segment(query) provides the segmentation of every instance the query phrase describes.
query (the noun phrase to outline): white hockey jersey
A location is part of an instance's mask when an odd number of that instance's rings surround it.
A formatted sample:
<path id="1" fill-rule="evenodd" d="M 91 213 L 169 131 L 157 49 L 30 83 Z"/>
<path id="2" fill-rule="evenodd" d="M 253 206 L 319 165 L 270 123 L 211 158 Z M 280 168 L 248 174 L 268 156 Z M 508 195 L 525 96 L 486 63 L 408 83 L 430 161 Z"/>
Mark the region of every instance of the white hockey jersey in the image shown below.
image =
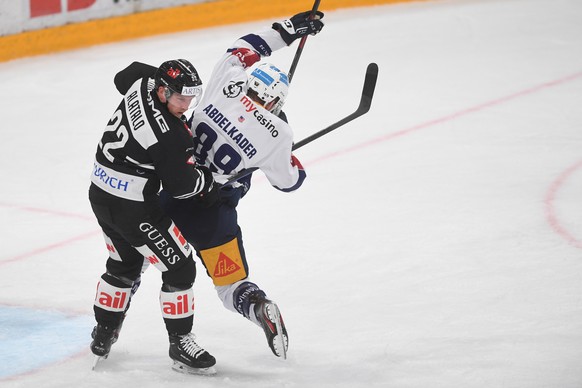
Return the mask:
<path id="1" fill-rule="evenodd" d="M 254 34 L 250 34 L 238 39 L 217 64 L 206 87 L 204 96 L 193 115 L 191 123 L 195 146 L 194 152 L 197 162 L 207 166 L 213 171 L 215 180 L 220 183 L 225 183 L 229 178 L 242 170 L 257 167 L 264 173 L 272 185 L 281 191 L 293 191 L 303 183 L 306 174 L 296 159 L 291 157 L 293 134 L 289 125 L 283 120 L 252 101 L 246 94 L 248 74 L 245 70 L 260 57 L 253 54 L 254 60 L 244 59 L 241 53 L 252 50 L 262 56 L 269 56 L 272 51 L 287 46 L 277 31 L 270 29 Z"/>

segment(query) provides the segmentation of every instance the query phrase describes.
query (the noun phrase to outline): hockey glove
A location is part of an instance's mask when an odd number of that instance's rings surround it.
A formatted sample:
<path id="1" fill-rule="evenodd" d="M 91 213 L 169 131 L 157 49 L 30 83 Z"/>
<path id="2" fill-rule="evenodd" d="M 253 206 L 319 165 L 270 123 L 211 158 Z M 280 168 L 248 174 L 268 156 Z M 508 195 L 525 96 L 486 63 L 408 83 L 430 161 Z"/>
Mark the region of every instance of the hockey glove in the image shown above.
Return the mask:
<path id="1" fill-rule="evenodd" d="M 204 166 L 196 166 L 196 168 L 199 172 L 203 174 L 204 178 L 204 186 L 200 193 L 196 195 L 196 199 L 205 207 L 210 207 L 218 201 L 219 197 L 219 192 L 220 188 L 218 184 L 213 179 L 212 173 L 208 167 Z"/>
<path id="2" fill-rule="evenodd" d="M 319 19 L 322 19 L 324 15 L 321 11 L 317 11 L 314 19 L 310 19 L 311 10 L 297 14 L 290 18 L 281 22 L 277 22 L 272 25 L 273 29 L 279 32 L 286 44 L 289 45 L 297 39 L 310 34 L 314 35 L 320 32 L 325 24 Z"/>

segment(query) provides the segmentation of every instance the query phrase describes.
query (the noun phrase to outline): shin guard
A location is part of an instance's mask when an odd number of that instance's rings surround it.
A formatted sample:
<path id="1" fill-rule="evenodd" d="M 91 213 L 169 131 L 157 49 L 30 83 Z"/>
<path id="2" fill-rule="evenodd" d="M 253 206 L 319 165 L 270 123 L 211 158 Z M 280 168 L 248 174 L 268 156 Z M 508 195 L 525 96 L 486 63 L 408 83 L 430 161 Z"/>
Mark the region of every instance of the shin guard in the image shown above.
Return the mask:
<path id="1" fill-rule="evenodd" d="M 124 313 L 127 307 L 131 297 L 131 286 L 112 276 L 104 274 L 98 284 L 94 304 L 95 317 L 98 323 L 114 326 L 118 326 L 122 319 Z"/>
<path id="2" fill-rule="evenodd" d="M 160 305 L 163 318 L 169 334 L 186 334 L 190 332 L 193 324 L 194 306 L 194 296 L 192 287 L 186 290 L 174 291 L 166 291 L 164 286 L 160 292 Z"/>

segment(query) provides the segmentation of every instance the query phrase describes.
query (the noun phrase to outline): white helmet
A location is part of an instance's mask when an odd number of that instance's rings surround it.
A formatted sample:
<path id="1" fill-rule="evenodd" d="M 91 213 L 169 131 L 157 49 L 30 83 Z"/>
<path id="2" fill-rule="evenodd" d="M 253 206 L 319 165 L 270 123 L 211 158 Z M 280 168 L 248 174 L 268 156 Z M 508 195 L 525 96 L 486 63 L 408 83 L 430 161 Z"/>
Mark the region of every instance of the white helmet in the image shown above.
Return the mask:
<path id="1" fill-rule="evenodd" d="M 248 80 L 248 91 L 249 95 L 253 95 L 260 100 L 265 108 L 275 114 L 279 114 L 287 96 L 289 87 L 289 83 L 287 74 L 283 72 L 275 66 L 271 64 L 261 64 L 254 69 Z"/>

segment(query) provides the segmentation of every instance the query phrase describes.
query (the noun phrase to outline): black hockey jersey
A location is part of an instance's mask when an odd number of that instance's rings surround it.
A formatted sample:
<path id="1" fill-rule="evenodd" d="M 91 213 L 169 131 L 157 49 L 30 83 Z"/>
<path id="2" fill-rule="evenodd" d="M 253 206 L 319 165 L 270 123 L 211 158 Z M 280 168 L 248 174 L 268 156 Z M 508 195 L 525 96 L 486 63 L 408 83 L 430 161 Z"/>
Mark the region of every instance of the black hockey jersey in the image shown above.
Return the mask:
<path id="1" fill-rule="evenodd" d="M 115 84 L 124 97 L 108 123 L 97 149 L 93 172 L 91 178 L 92 183 L 114 196 L 136 201 L 144 201 L 145 198 L 156 195 L 160 188 L 160 184 L 173 196 L 180 199 L 189 198 L 199 193 L 202 189 L 201 173 L 194 167 L 192 135 L 184 121 L 170 113 L 159 100 L 154 89 L 154 81 L 155 67 L 135 62 L 115 76 Z"/>

